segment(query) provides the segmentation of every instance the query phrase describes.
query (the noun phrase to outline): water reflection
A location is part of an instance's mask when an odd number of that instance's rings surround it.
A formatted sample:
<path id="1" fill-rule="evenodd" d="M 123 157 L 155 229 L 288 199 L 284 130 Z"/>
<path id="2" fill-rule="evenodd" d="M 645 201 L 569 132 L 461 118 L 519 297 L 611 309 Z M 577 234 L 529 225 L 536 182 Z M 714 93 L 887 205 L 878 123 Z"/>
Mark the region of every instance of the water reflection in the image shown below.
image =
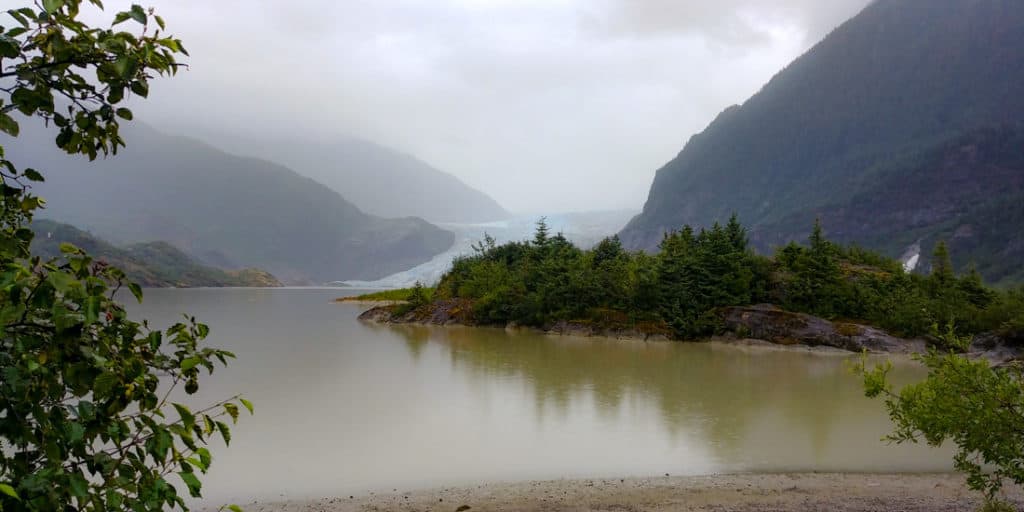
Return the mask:
<path id="1" fill-rule="evenodd" d="M 698 344 L 623 342 L 549 337 L 491 329 L 372 326 L 355 320 L 363 306 L 331 303 L 338 290 L 150 290 L 144 304 L 131 307 L 132 315 L 166 327 L 190 311 L 212 326 L 211 342 L 239 354 L 232 367 L 203 382 L 198 401 L 207 402 L 242 392 L 256 404 L 256 416 L 240 421 L 230 448 L 214 447 L 214 465 L 204 484 L 210 503 L 346 495 L 357 492 L 534 479 L 780 470 L 925 471 L 949 469 L 949 454 L 921 447 L 888 447 L 878 440 L 890 427 L 881 404 L 863 398 L 856 379 L 846 371 L 843 357 L 781 352 L 755 352 Z M 920 378 L 921 370 L 902 364 L 894 375 L 903 380 Z"/>
<path id="2" fill-rule="evenodd" d="M 464 376 L 473 389 L 499 379 L 523 381 L 530 389 L 538 422 L 551 416 L 562 422 L 580 408 L 579 404 L 592 403 L 599 421 L 620 424 L 636 417 L 649 418 L 641 409 L 653 405 L 666 438 L 693 442 L 710 450 L 717 470 L 745 471 L 812 470 L 938 470 L 947 468 L 945 452 L 890 447 L 879 441 L 890 426 L 879 402 L 865 399 L 858 380 L 848 371 L 853 356 L 731 347 L 715 344 L 689 344 L 630 342 L 544 336 L 532 333 L 458 327 L 386 326 L 374 329 L 400 333 L 415 358 L 432 342 L 448 354 L 454 372 Z M 908 361 L 897 362 L 893 377 L 898 384 L 923 378 L 924 371 Z"/>

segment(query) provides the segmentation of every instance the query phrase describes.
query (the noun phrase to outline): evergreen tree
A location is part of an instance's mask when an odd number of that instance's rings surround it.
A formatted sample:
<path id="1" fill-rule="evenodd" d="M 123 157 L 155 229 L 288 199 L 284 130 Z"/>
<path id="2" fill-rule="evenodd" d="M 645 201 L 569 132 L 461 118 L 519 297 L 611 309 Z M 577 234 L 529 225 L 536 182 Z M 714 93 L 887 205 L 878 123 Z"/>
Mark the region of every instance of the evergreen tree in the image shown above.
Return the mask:
<path id="1" fill-rule="evenodd" d="M 945 287 L 952 283 L 955 277 L 950 254 L 946 242 L 941 239 L 935 246 L 932 257 L 932 266 L 931 275 L 933 282 L 942 287 Z"/>
<path id="2" fill-rule="evenodd" d="M 973 263 L 969 267 L 968 272 L 960 279 L 959 284 L 960 291 L 973 306 L 983 308 L 989 305 L 993 299 L 993 292 L 987 288 L 981 275 Z"/>
<path id="3" fill-rule="evenodd" d="M 816 218 L 812 232 L 809 238 L 811 252 L 817 257 L 824 257 L 829 252 L 830 244 L 824 235 L 822 225 L 819 218 Z"/>
<path id="4" fill-rule="evenodd" d="M 547 247 L 549 240 L 549 228 L 546 221 L 546 217 L 541 217 L 537 222 L 535 231 L 533 244 L 538 247 Z"/>
<path id="5" fill-rule="evenodd" d="M 593 250 L 594 265 L 598 266 L 605 262 L 616 260 L 625 255 L 625 253 L 618 235 L 606 238 L 597 244 Z"/>
<path id="6" fill-rule="evenodd" d="M 748 238 L 746 230 L 739 222 L 737 214 L 733 213 L 730 218 L 726 226 L 726 230 L 730 242 L 735 251 L 740 252 L 746 252 L 748 247 Z"/>
<path id="7" fill-rule="evenodd" d="M 410 292 L 408 300 L 409 305 L 414 309 L 417 309 L 430 303 L 430 297 L 422 283 L 420 281 L 416 281 Z"/>

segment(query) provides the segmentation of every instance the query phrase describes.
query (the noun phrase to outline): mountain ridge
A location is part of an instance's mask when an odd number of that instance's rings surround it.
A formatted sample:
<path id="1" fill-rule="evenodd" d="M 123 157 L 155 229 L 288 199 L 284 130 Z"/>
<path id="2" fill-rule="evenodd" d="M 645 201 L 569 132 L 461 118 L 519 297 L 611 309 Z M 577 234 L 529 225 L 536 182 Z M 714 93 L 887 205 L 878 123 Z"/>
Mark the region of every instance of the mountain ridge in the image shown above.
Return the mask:
<path id="1" fill-rule="evenodd" d="M 655 250 L 664 232 L 687 224 L 705 228 L 736 213 L 751 227 L 752 237 L 764 251 L 807 233 L 819 213 L 838 211 L 851 197 L 883 192 L 879 187 L 907 168 L 906 164 L 971 134 L 982 134 L 1024 121 L 1024 97 L 1016 92 L 1024 76 L 1024 61 L 1019 50 L 1024 44 L 1024 4 L 1007 0 L 876 0 L 772 78 L 761 90 L 741 105 L 727 108 L 702 132 L 693 136 L 680 153 L 658 171 L 643 211 L 620 234 L 628 247 Z M 835 215 L 824 223 L 828 231 L 852 232 L 848 217 Z M 928 198 L 937 203 L 956 199 L 958 190 L 943 187 Z M 897 248 L 854 237 L 842 241 L 862 243 L 896 256 Z M 920 234 L 929 246 L 945 231 L 938 223 Z M 1013 187 L 991 187 L 999 197 L 1017 193 Z M 1016 243 L 1010 226 L 1003 226 L 1012 244 Z"/>
<path id="2" fill-rule="evenodd" d="M 345 135 L 329 140 L 294 140 L 270 139 L 257 141 L 242 137 L 222 137 L 224 146 L 236 153 L 251 153 L 261 158 L 284 165 L 331 188 L 365 212 L 382 217 L 419 217 L 434 223 L 492 222 L 512 217 L 499 203 L 482 191 L 469 185 L 453 174 L 443 171 L 412 154 L 391 148 L 375 142 Z"/>
<path id="3" fill-rule="evenodd" d="M 47 259 L 64 257 L 60 249 L 61 244 L 68 243 L 84 250 L 97 261 L 103 261 L 124 270 L 129 279 L 145 287 L 278 287 L 282 284 L 272 275 L 262 270 L 251 268 L 230 271 L 204 265 L 167 242 L 162 241 L 137 243 L 126 247 L 118 247 L 76 227 L 46 219 L 36 219 L 30 226 L 36 234 L 31 247 L 33 254 Z"/>
<path id="4" fill-rule="evenodd" d="M 47 181 L 35 187 L 38 195 L 51 200 L 43 216 L 82 227 L 116 244 L 162 240 L 220 266 L 265 268 L 287 284 L 320 283 L 345 279 L 380 277 L 416 265 L 447 249 L 454 241 L 454 235 L 417 218 L 385 219 L 365 214 L 330 188 L 283 166 L 257 158 L 232 155 L 194 138 L 165 135 L 145 125 L 134 123 L 121 129 L 127 144 L 117 156 L 93 162 L 67 156 L 52 148 L 47 132 L 38 127 L 23 127 L 21 136 L 5 146 L 11 160 L 46 171 Z"/>

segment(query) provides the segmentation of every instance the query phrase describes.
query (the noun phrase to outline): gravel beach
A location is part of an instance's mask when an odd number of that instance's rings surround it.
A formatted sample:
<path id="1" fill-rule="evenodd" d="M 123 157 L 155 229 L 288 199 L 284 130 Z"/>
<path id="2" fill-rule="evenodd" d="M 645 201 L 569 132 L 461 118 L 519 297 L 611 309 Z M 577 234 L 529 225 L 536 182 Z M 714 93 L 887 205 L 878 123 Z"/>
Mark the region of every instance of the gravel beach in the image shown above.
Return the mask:
<path id="1" fill-rule="evenodd" d="M 413 491 L 330 497 L 315 500 L 274 503 L 249 503 L 242 507 L 248 512 L 321 512 L 434 511 L 458 512 L 511 511 L 687 511 L 743 512 L 793 511 L 912 511 L 929 512 L 974 510 L 981 502 L 980 495 L 965 488 L 963 476 L 951 474 L 742 474 L 693 477 L 672 477 L 541 481 Z M 1018 489 L 1010 489 L 1007 498 L 1019 507 L 1024 503 L 1024 495 Z"/>

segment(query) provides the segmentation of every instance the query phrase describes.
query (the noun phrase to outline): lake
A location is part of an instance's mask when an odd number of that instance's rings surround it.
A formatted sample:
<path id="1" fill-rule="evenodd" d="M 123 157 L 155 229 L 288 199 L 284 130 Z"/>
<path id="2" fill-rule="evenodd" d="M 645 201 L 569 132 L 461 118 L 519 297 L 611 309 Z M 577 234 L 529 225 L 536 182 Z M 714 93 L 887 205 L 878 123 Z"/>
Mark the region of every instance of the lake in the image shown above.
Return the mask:
<path id="1" fill-rule="evenodd" d="M 214 465 L 204 481 L 204 495 L 210 504 L 335 496 L 371 492 L 518 480 L 785 471 L 917 472 L 950 470 L 950 451 L 919 446 L 889 446 L 880 440 L 890 427 L 882 402 L 864 399 L 858 379 L 849 373 L 847 356 L 730 347 L 714 344 L 618 341 L 554 337 L 492 329 L 365 325 L 355 318 L 366 306 L 331 303 L 335 297 L 356 292 L 343 289 L 150 289 L 143 305 L 129 305 L 133 318 L 148 318 L 153 326 L 168 327 L 187 311 L 211 326 L 210 344 L 236 352 L 238 360 L 201 382 L 200 401 L 212 401 L 241 392 L 255 404 L 256 416 L 242 415 L 229 448 L 214 444 Z M 908 362 L 897 363 L 893 377 L 901 383 L 923 378 L 923 370 Z"/>

